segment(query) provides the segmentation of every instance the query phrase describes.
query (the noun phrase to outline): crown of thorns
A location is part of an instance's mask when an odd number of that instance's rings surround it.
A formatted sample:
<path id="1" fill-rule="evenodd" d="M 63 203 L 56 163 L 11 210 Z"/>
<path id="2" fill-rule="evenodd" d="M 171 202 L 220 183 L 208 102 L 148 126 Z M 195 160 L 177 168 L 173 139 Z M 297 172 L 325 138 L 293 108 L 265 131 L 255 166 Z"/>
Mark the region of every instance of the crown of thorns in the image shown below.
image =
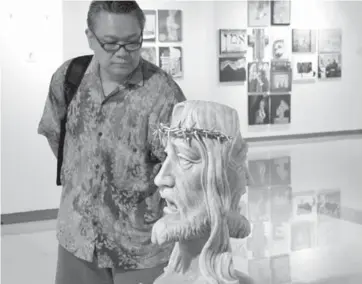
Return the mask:
<path id="1" fill-rule="evenodd" d="M 209 130 L 197 128 L 194 127 L 195 125 L 190 128 L 186 128 L 182 127 L 181 122 L 175 127 L 171 127 L 165 124 L 160 123 L 159 127 L 155 130 L 154 135 L 157 136 L 161 140 L 163 136 L 178 138 L 180 138 L 190 142 L 192 138 L 199 140 L 203 137 L 205 138 L 217 140 L 219 143 L 230 142 L 233 138 L 222 133 L 218 131 L 213 130 Z"/>

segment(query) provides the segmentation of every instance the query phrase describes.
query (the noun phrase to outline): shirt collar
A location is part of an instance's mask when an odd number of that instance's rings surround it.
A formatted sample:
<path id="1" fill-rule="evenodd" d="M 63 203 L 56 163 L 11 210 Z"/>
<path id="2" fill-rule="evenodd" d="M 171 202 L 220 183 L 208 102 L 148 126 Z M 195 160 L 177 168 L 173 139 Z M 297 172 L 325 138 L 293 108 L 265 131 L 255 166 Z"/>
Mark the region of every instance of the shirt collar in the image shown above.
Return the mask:
<path id="1" fill-rule="evenodd" d="M 126 80 L 125 85 L 135 85 L 142 86 L 144 85 L 144 81 L 143 66 L 144 63 L 142 58 L 140 58 L 140 61 L 138 65 L 135 70 L 132 71 L 128 76 Z"/>

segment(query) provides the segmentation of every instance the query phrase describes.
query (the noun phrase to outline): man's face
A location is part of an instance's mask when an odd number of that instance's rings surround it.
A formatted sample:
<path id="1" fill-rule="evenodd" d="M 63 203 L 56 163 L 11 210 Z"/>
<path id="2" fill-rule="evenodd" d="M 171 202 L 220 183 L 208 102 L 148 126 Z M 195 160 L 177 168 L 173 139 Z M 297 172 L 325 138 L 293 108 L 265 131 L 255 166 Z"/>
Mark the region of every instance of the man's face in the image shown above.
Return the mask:
<path id="1" fill-rule="evenodd" d="M 152 240 L 159 244 L 166 242 L 178 241 L 183 239 L 186 235 L 191 238 L 195 236 L 190 232 L 197 232 L 203 229 L 201 223 L 206 220 L 207 215 L 204 192 L 202 185 L 202 174 L 205 164 L 197 144 L 198 142 L 192 141 L 191 145 L 187 142 L 180 139 L 169 139 L 165 150 L 167 157 L 155 179 L 155 183 L 159 188 L 161 197 L 166 200 L 167 205 L 164 209 L 165 216 L 154 224 Z"/>
<path id="2" fill-rule="evenodd" d="M 139 64 L 141 51 L 140 49 L 133 51 L 128 51 L 123 47 L 116 51 L 107 51 L 103 49 L 100 43 L 119 44 L 136 43 L 140 41 L 142 32 L 140 25 L 135 15 L 131 14 L 117 14 L 105 12 L 100 12 L 95 19 L 95 24 L 92 31 L 88 29 L 86 32 L 88 39 L 90 48 L 94 51 L 95 55 L 99 62 L 102 69 L 112 76 L 126 76 L 132 72 Z"/>

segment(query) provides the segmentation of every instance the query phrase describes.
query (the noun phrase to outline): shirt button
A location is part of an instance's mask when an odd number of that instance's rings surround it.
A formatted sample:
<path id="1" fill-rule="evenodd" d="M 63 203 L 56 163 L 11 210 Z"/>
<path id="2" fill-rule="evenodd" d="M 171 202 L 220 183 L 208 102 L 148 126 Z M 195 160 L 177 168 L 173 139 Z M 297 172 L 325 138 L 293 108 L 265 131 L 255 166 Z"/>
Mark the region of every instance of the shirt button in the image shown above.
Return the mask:
<path id="1" fill-rule="evenodd" d="M 97 169 L 99 169 L 99 165 L 98 164 L 94 167 Z"/>
<path id="2" fill-rule="evenodd" d="M 101 132 L 99 132 L 98 135 L 100 137 L 104 134 Z"/>
<path id="3" fill-rule="evenodd" d="M 96 220 L 93 220 L 92 223 L 95 227 L 98 223 Z"/>

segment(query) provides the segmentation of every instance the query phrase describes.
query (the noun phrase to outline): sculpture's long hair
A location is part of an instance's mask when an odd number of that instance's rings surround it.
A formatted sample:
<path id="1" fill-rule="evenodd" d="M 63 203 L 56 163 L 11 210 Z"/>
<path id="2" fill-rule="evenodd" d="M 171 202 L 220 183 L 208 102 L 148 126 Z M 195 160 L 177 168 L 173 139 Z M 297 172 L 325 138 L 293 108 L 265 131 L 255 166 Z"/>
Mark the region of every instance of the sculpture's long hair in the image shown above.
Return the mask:
<path id="1" fill-rule="evenodd" d="M 201 273 L 208 283 L 213 284 L 233 284 L 240 283 L 234 272 L 231 250 L 230 237 L 237 238 L 245 238 L 250 232 L 250 227 L 244 224 L 244 220 L 239 212 L 238 204 L 240 200 L 241 195 L 245 193 L 245 188 L 247 176 L 247 168 L 245 163 L 247 149 L 246 144 L 242 141 L 239 129 L 239 122 L 236 111 L 221 105 L 217 105 L 209 103 L 212 107 L 209 109 L 203 105 L 199 107 L 188 109 L 186 100 L 182 106 L 181 111 L 187 112 L 188 116 L 183 121 L 183 125 L 187 127 L 196 123 L 197 127 L 212 129 L 212 125 L 222 129 L 221 130 L 227 129 L 226 134 L 235 137 L 231 143 L 223 144 L 211 139 L 197 138 L 197 143 L 201 152 L 202 158 L 205 162 L 205 166 L 202 176 L 202 187 L 204 191 L 207 205 L 210 229 L 210 236 L 200 254 L 199 263 Z M 170 260 L 171 267 L 171 259 L 177 259 L 177 248 Z M 238 188 L 230 188 L 231 182 Z M 200 116 L 200 112 L 206 114 Z M 224 120 L 223 125 L 219 123 Z M 230 113 L 230 110 L 235 111 Z"/>

